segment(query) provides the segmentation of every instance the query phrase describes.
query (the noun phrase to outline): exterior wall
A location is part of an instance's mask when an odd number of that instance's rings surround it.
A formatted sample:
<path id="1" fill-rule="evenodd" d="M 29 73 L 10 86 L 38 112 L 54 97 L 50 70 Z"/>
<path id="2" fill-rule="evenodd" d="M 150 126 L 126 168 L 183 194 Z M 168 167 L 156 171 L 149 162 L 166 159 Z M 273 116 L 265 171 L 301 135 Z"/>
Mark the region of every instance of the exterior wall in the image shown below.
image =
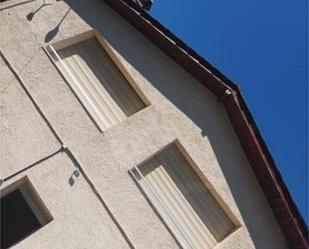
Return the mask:
<path id="1" fill-rule="evenodd" d="M 134 248 L 172 249 L 180 247 L 147 201 L 127 171 L 143 161 L 177 138 L 241 224 L 241 227 L 217 245 L 216 249 L 252 248 L 265 249 L 281 249 L 288 248 L 282 234 L 248 163 L 223 107 L 211 93 L 158 49 L 101 1 L 74 0 L 76 1 L 60 1 L 53 5 L 45 6 L 36 12 L 30 21 L 29 14 L 39 8 L 41 3 L 36 1 L 2 10 L 0 16 L 1 38 L 0 49 L 19 74 L 30 93 L 63 142 L 70 150 L 122 229 Z M 77 35 L 95 28 L 109 43 L 126 71 L 149 101 L 151 105 L 101 134 L 42 48 L 45 42 L 54 42 Z M 43 163 L 39 164 L 6 182 L 3 187 L 25 174 L 30 176 L 30 179 L 55 219 L 46 226 L 16 246 L 17 248 L 102 248 L 102 244 L 115 248 L 129 248 L 116 227 L 82 175 L 72 187 L 67 183 L 74 170 L 73 164 L 65 154 L 58 154 Z M 2 63 L 1 86 L 1 97 L 4 108 L 1 124 L 1 167 L 1 179 L 12 174 L 59 149 L 61 145 L 54 137 L 29 100 L 14 77 Z"/>
<path id="2" fill-rule="evenodd" d="M 1 82 L 0 86 L 1 92 L 0 104 L 1 108 L 1 142 L 0 146 L 1 152 L 0 161 L 1 163 L 0 178 L 10 175 L 41 159 L 58 150 L 59 148 L 57 141 L 49 130 L 34 107 L 26 93 L 22 88 L 13 74 L 5 64 L 2 58 L 0 58 L 0 76 Z"/>
<path id="3" fill-rule="evenodd" d="M 78 249 L 89 248 L 103 248 L 116 249 L 129 249 L 129 247 L 124 239 L 119 232 L 106 211 L 100 202 L 93 193 L 89 185 L 82 176 L 74 177 L 74 181 L 73 185 L 68 182 L 76 168 L 69 158 L 65 153 L 60 153 L 32 168 L 3 184 L 4 187 L 26 175 L 29 179 L 45 204 L 53 217 L 52 221 L 13 247 L 17 249 L 42 248 L 74 248 Z"/>

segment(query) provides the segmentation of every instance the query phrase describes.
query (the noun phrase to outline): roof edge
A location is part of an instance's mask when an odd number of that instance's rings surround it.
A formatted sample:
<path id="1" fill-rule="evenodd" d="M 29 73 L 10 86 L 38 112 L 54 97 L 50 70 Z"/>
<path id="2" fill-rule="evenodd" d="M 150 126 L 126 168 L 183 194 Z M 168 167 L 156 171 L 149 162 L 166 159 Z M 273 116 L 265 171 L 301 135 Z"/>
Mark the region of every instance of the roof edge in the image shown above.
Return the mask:
<path id="1" fill-rule="evenodd" d="M 238 136 L 256 177 L 262 189 L 288 243 L 292 248 L 307 249 L 308 247 L 308 231 L 307 226 L 303 219 L 288 190 L 279 171 L 278 170 L 266 144 L 265 143 L 259 130 L 256 125 L 254 120 L 243 98 L 239 92 L 235 92 L 225 99 L 224 103 L 227 113 Z"/>
<path id="2" fill-rule="evenodd" d="M 143 34 L 152 42 L 206 87 L 222 101 L 243 148 L 254 172 L 285 237 L 291 248 L 304 249 L 308 249 L 308 228 L 289 192 L 265 142 L 241 93 L 239 87 L 203 58 L 165 27 L 143 10 L 131 0 L 103 0 L 105 2 Z"/>

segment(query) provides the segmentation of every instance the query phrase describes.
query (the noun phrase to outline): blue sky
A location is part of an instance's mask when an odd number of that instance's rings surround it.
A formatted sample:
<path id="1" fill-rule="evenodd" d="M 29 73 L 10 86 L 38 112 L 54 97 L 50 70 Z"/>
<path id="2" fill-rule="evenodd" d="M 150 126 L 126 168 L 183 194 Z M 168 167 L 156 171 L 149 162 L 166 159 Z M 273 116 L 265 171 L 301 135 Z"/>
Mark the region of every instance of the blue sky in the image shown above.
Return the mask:
<path id="1" fill-rule="evenodd" d="M 307 0 L 270 0 L 249 1 L 239 0 L 228 1 L 218 0 L 154 0 L 154 5 L 149 13 L 163 24 L 216 67 L 233 81 L 240 85 L 242 92 L 269 147 L 280 171 L 303 216 L 308 224 L 308 46 L 308 23 L 307 19 L 308 11 Z"/>

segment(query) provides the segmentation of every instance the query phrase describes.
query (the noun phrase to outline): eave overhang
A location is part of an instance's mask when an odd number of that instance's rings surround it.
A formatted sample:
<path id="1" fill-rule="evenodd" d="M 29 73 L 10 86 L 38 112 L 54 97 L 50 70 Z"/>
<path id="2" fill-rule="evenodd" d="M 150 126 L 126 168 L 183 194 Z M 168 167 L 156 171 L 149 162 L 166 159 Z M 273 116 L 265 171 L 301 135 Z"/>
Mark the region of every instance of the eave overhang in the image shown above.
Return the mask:
<path id="1" fill-rule="evenodd" d="M 278 170 L 267 146 L 243 98 L 237 85 L 231 81 L 177 37 L 132 1 L 128 0 L 103 0 L 118 13 L 149 39 L 153 43 L 211 91 L 224 105 L 228 115 L 254 172 L 274 214 L 289 245 L 294 249 L 308 249 L 308 229 L 282 178 L 281 174 Z"/>

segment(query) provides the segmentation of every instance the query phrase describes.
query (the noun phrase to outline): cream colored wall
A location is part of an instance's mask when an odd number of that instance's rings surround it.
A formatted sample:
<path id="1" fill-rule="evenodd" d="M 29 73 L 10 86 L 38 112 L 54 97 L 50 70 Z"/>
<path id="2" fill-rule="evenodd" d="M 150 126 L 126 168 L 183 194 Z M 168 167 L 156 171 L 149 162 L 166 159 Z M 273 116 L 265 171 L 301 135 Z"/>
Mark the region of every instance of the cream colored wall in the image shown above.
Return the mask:
<path id="1" fill-rule="evenodd" d="M 22 78 L 33 97 L 63 142 L 72 152 L 134 247 L 140 249 L 166 249 L 179 248 L 174 239 L 148 203 L 127 171 L 177 138 L 241 224 L 240 228 L 214 248 L 219 249 L 257 248 L 262 249 L 281 249 L 288 248 L 283 237 L 242 150 L 223 107 L 212 94 L 115 13 L 101 1 L 71 0 L 44 7 L 36 13 L 31 21 L 27 20 L 27 16 L 42 4 L 38 1 L 32 2 L 1 11 L 0 21 L 1 33 L 0 49 Z M 84 109 L 42 49 L 46 39 L 55 35 L 53 42 L 68 38 L 93 28 L 98 30 L 113 47 L 124 67 L 147 98 L 151 105 L 101 134 Z M 34 185 L 49 208 L 54 218 L 52 222 L 15 248 L 49 248 L 52 244 L 62 248 L 101 248 L 104 238 L 100 234 L 113 232 L 119 238 L 114 223 L 109 221 L 103 207 L 99 205 L 97 200 L 82 176 L 78 179 L 81 183 L 78 188 L 68 184 L 68 178 L 73 169 L 70 161 L 62 155 L 51 159 L 54 166 L 48 168 L 48 162 L 34 167 L 24 174 L 35 175 Z M 50 153 L 57 145 L 47 128 L 34 109 L 29 105 L 26 109 L 36 122 L 31 125 L 26 120 L 25 127 L 18 126 L 8 131 L 2 130 L 5 138 L 1 142 L 1 152 L 6 158 L 1 167 L 1 178 L 20 169 L 22 162 L 30 162 Z M 15 123 L 18 117 L 28 120 L 28 115 L 23 116 L 25 108 L 18 108 L 14 116 L 8 115 L 3 118 L 8 124 Z M 31 151 L 23 155 L 23 148 L 18 141 L 13 139 L 18 129 L 24 130 L 29 139 L 24 139 L 24 147 Z M 70 228 L 62 233 L 67 221 L 64 216 L 72 221 Z M 13 95 L 3 90 L 0 98 L 6 98 Z M 66 202 L 60 202 L 61 198 L 71 203 L 69 212 Z M 59 26 L 59 31 L 55 28 L 66 13 L 64 20 Z M 50 174 L 55 178 L 57 184 L 46 176 Z M 11 109 L 15 103 L 9 102 L 6 108 Z M 79 235 L 86 239 L 71 240 Z M 8 147 L 3 145 L 9 142 L 13 144 Z M 10 84 L 18 85 L 15 79 Z M 60 192 L 62 197 L 57 196 Z"/>
<path id="2" fill-rule="evenodd" d="M 0 178 L 3 178 L 16 172 L 58 150 L 60 146 L 58 145 L 57 141 L 49 130 L 31 102 L 26 93 L 19 84 L 16 78 L 7 67 L 0 56 L 0 91 L 1 95 L 0 100 L 1 111 L 0 116 L 1 129 L 0 132 L 1 136 L 0 151 L 1 149 L 0 158 Z"/>
<path id="3" fill-rule="evenodd" d="M 68 182 L 76 168 L 69 158 L 65 153 L 59 153 L 50 159 L 45 161 L 36 167 L 30 169 L 5 183 L 0 187 L 4 187 L 26 175 L 53 217 L 52 221 L 13 247 L 14 249 L 51 248 L 59 249 L 70 248 L 82 249 L 89 248 L 129 249 L 129 247 L 100 202 L 93 193 L 89 185 L 82 176 L 74 177 L 74 183 L 72 186 Z"/>

